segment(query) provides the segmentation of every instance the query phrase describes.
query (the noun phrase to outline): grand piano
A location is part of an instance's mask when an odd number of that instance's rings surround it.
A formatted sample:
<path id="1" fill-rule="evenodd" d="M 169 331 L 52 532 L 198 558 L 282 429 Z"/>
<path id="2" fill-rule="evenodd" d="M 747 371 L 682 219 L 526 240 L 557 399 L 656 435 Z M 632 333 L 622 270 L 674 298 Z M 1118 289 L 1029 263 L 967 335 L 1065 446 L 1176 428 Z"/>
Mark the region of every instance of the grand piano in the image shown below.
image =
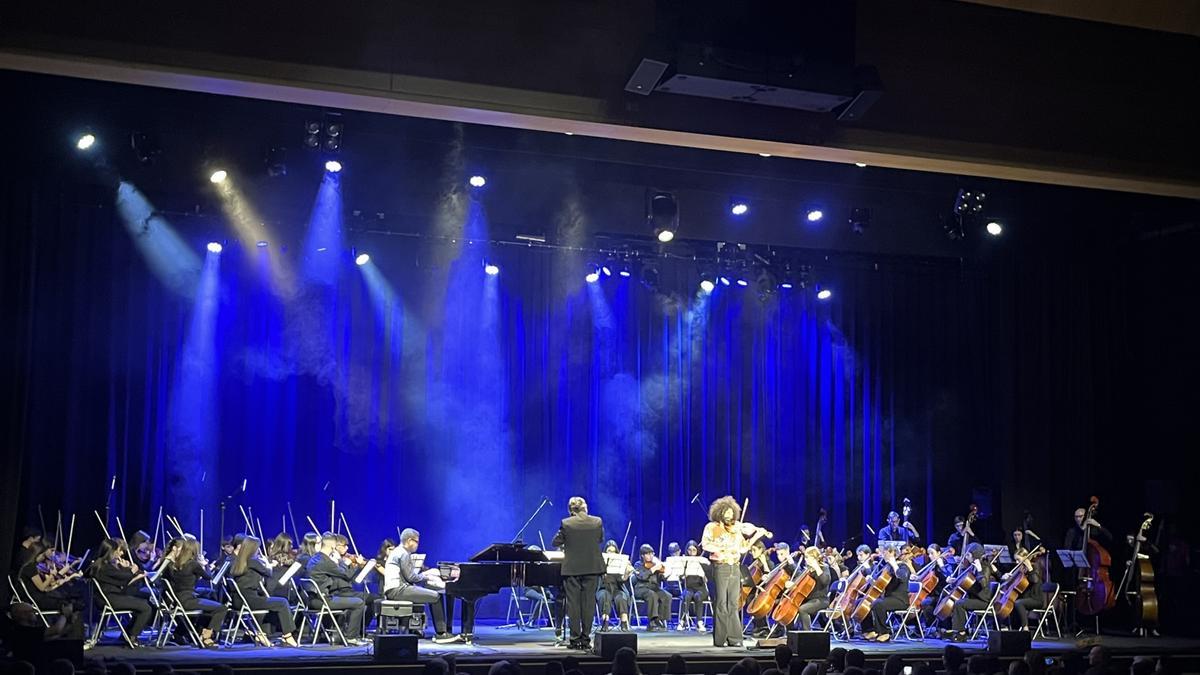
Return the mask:
<path id="1" fill-rule="evenodd" d="M 462 634 L 468 642 L 473 640 L 475 615 L 477 602 L 484 596 L 498 593 L 505 587 L 517 589 L 527 586 L 542 586 L 557 587 L 561 585 L 561 562 L 550 560 L 544 551 L 528 548 L 524 543 L 495 543 L 472 556 L 469 562 L 438 562 L 438 569 L 446 582 L 447 618 L 449 625 L 453 623 L 454 597 L 462 600 Z"/>

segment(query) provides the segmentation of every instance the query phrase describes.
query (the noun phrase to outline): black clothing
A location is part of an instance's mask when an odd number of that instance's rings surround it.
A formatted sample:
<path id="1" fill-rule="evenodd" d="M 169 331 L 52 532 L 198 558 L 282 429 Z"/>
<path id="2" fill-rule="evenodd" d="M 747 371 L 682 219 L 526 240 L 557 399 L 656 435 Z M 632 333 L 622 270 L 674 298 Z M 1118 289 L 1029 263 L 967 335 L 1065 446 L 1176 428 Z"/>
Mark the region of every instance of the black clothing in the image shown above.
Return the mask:
<path id="1" fill-rule="evenodd" d="M 964 536 L 961 532 L 956 531 L 950 535 L 947 542 L 947 548 L 954 548 L 955 555 L 961 556 L 963 553 L 963 548 Z"/>
<path id="2" fill-rule="evenodd" d="M 294 633 L 295 627 L 291 610 L 285 599 L 266 595 L 263 587 L 271 575 L 271 570 L 258 559 L 250 559 L 244 573 L 236 574 L 231 567 L 230 574 L 249 607 L 254 610 L 267 610 L 273 624 L 284 634 Z M 234 602 L 235 609 L 239 606 L 238 600 L 235 596 Z"/>
<path id="3" fill-rule="evenodd" d="M 589 636 L 600 577 L 606 568 L 600 549 L 603 538 L 603 521 L 599 517 L 579 514 L 562 519 L 559 530 L 553 539 L 553 545 L 565 553 L 561 568 L 565 608 L 570 621 L 570 635 L 576 640 L 586 640 Z"/>
<path id="4" fill-rule="evenodd" d="M 210 579 L 210 575 L 198 561 L 194 560 L 181 567 L 169 563 L 161 575 L 170 585 L 183 608 L 188 611 L 201 611 L 208 620 L 207 629 L 215 634 L 223 624 L 228 608 L 221 603 L 197 596 L 196 585 L 201 578 Z"/>
<path id="5" fill-rule="evenodd" d="M 132 623 L 125 629 L 131 640 L 136 641 L 141 632 L 153 617 L 153 609 L 147 600 L 136 595 L 141 589 L 141 581 L 134 583 L 135 572 L 125 567 L 118 566 L 110 562 L 96 562 L 91 568 L 90 575 L 95 579 L 111 607 L 132 612 Z"/>
<path id="6" fill-rule="evenodd" d="M 326 596 L 336 595 L 339 591 L 353 591 L 353 573 L 338 562 L 323 553 L 318 552 L 311 557 L 307 564 L 308 577 L 316 582 Z"/>
<path id="7" fill-rule="evenodd" d="M 596 598 L 600 605 L 602 621 L 607 621 L 615 603 L 618 616 L 627 616 L 629 612 L 629 605 L 630 599 L 626 584 L 621 575 L 606 574 L 602 578 Z"/>
<path id="8" fill-rule="evenodd" d="M 1077 526 L 1073 526 L 1067 530 L 1064 536 L 1064 549 L 1069 550 L 1083 550 L 1085 542 L 1083 529 Z M 1095 539 L 1102 543 L 1111 542 L 1112 538 L 1111 534 L 1106 528 L 1100 527 L 1089 528 L 1091 538 Z"/>
<path id="9" fill-rule="evenodd" d="M 709 600 L 709 593 L 706 577 L 694 575 L 684 577 L 683 590 L 681 604 L 681 613 L 686 613 L 697 620 L 703 619 L 703 604 Z"/>
<path id="10" fill-rule="evenodd" d="M 879 542 L 888 541 L 898 541 L 908 543 L 916 539 L 915 533 L 901 525 L 894 528 L 890 525 L 878 529 L 877 538 Z"/>

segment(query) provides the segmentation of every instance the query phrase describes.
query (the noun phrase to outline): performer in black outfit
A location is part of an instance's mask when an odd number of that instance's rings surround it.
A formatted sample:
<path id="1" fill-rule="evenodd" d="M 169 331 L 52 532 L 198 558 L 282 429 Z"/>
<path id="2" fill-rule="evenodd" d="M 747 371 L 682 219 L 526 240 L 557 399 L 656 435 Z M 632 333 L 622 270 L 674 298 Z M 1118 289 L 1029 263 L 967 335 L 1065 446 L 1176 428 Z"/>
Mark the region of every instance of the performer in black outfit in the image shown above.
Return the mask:
<path id="1" fill-rule="evenodd" d="M 271 577 L 271 570 L 269 564 L 260 554 L 260 541 L 252 536 L 245 536 L 237 545 L 229 571 L 229 575 L 234 581 L 246 603 L 252 610 L 267 610 L 273 624 L 282 632 L 282 642 L 288 646 L 298 646 L 293 634 L 295 630 L 291 609 L 284 598 L 266 595 L 265 584 Z M 268 636 L 264 632 L 253 637 L 262 646 L 268 647 L 273 646 Z M 240 601 L 234 594 L 234 605 L 236 610 Z"/>
<path id="2" fill-rule="evenodd" d="M 364 615 L 366 610 L 364 599 L 353 592 L 353 574 L 340 561 L 341 556 L 336 552 L 340 542 L 338 536 L 330 531 L 322 534 L 321 549 L 309 559 L 307 566 L 308 576 L 321 590 L 329 607 L 335 610 L 345 610 L 343 632 L 348 641 L 361 642 Z M 311 598 L 309 602 L 320 602 Z"/>
<path id="3" fill-rule="evenodd" d="M 89 569 L 88 575 L 96 581 L 113 609 L 132 611 L 132 621 L 125 631 L 135 645 L 140 634 L 152 618 L 153 612 L 149 602 L 135 595 L 145 581 L 145 572 L 128 558 L 128 548 L 123 540 L 109 538 L 101 544 L 95 560 Z"/>
<path id="4" fill-rule="evenodd" d="M 830 571 L 823 561 L 820 550 L 813 545 L 804 550 L 805 567 L 802 573 L 815 576 L 815 586 L 798 609 L 797 618 L 800 622 L 802 629 L 806 631 L 811 630 L 812 620 L 819 611 L 827 608 L 830 603 L 829 592 L 832 579 Z M 788 582 L 788 588 L 797 583 L 800 579 L 794 579 Z"/>
<path id="5" fill-rule="evenodd" d="M 598 517 L 589 515 L 586 501 L 582 497 L 574 496 L 568 502 L 569 517 L 563 519 L 559 530 L 553 539 L 553 545 L 565 553 L 561 568 L 566 609 L 570 622 L 571 648 L 590 650 L 590 629 L 600 577 L 606 570 L 599 546 L 603 540 L 603 521 Z"/>
<path id="6" fill-rule="evenodd" d="M 627 566 L 623 573 L 617 574 L 607 573 L 607 560 L 606 562 L 606 572 L 603 576 L 596 597 L 600 606 L 601 616 L 600 630 L 605 633 L 609 628 L 609 620 L 613 606 L 616 606 L 619 622 L 619 631 L 630 631 L 629 616 L 630 597 L 628 591 L 627 582 L 633 571 L 632 566 Z M 604 555 L 619 555 L 619 550 L 615 540 L 608 540 L 605 545 Z"/>
<path id="7" fill-rule="evenodd" d="M 965 641 L 969 637 L 965 630 L 968 613 L 972 611 L 986 609 L 992 597 L 991 582 L 991 562 L 983 559 L 985 551 L 980 543 L 969 543 L 963 555 L 963 562 L 975 567 L 976 582 L 967 592 L 967 597 L 956 603 L 953 608 L 952 620 L 953 640 L 957 642 Z"/>
<path id="8" fill-rule="evenodd" d="M 707 558 L 703 558 L 698 543 L 694 540 L 689 540 L 685 546 L 685 555 L 691 557 L 700 557 L 701 561 L 698 570 L 701 574 L 687 574 L 692 570 L 685 567 L 685 575 L 683 579 L 683 601 L 684 611 L 694 618 L 698 632 L 706 632 L 707 628 L 704 617 L 704 604 L 709 600 L 708 577 L 710 565 Z"/>
<path id="9" fill-rule="evenodd" d="M 955 532 L 950 535 L 947 542 L 947 547 L 953 549 L 956 555 L 962 555 L 964 548 L 964 542 L 968 536 L 972 540 L 976 537 L 964 518 L 958 515 L 954 519 Z"/>
<path id="10" fill-rule="evenodd" d="M 670 615 L 671 594 L 662 587 L 665 574 L 665 566 L 655 555 L 654 547 L 644 543 L 639 549 L 641 560 L 634 567 L 634 597 L 645 603 L 647 615 L 649 620 L 647 630 L 651 632 L 666 631 L 665 621 Z"/>
<path id="11" fill-rule="evenodd" d="M 1064 549 L 1071 550 L 1083 550 L 1086 543 L 1084 536 L 1084 527 L 1087 526 L 1091 537 L 1106 545 L 1112 542 L 1112 536 L 1109 531 L 1093 519 L 1087 519 L 1087 510 L 1080 508 L 1074 512 L 1075 525 L 1068 529 L 1064 536 Z"/>
<path id="12" fill-rule="evenodd" d="M 888 525 L 879 529 L 877 533 L 878 542 L 891 541 L 899 541 L 907 544 L 917 539 L 917 534 L 908 523 L 901 524 L 901 517 L 897 512 L 893 511 L 888 514 Z"/>
<path id="13" fill-rule="evenodd" d="M 220 630 L 228 611 L 226 606 L 218 602 L 197 596 L 196 585 L 200 578 L 212 579 L 206 570 L 206 563 L 200 551 L 197 539 L 189 534 L 184 534 L 180 546 L 168 550 L 164 557 L 165 568 L 162 574 L 184 609 L 188 611 L 201 611 L 207 618 L 207 626 L 201 630 L 201 645 L 207 648 L 216 648 L 215 636 Z"/>
<path id="14" fill-rule="evenodd" d="M 888 612 L 904 610 L 908 605 L 908 581 L 912 571 L 910 563 L 897 559 L 897 551 L 893 545 L 886 545 L 882 552 L 881 566 L 885 565 L 891 567 L 891 580 L 887 585 L 883 596 L 871 605 L 871 613 L 874 636 L 868 632 L 864 637 L 886 643 L 892 638 L 891 631 L 886 619 Z"/>

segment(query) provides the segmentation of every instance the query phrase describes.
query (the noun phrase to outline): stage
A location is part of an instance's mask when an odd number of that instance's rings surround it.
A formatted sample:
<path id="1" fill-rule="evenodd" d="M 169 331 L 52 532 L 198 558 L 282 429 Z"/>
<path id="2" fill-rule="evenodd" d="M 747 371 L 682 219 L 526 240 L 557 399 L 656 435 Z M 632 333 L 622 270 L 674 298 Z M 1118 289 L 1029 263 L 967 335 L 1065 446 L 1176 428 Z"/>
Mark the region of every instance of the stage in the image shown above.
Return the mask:
<path id="1" fill-rule="evenodd" d="M 183 669 L 202 669 L 224 664 L 266 672 L 352 668 L 361 671 L 376 665 L 371 646 L 344 648 L 321 645 L 297 648 L 278 647 L 269 649 L 248 645 L 211 650 L 182 647 L 130 650 L 109 644 L 95 647 L 84 654 L 89 659 L 121 659 L 145 669 L 164 662 Z M 439 645 L 425 639 L 419 642 L 420 659 L 454 655 L 460 670 L 483 673 L 496 660 L 515 660 L 539 673 L 542 664 L 572 656 L 580 660 L 581 669 L 590 673 L 608 673 L 608 662 L 590 654 L 554 645 L 554 633 L 548 629 L 519 630 L 491 624 L 477 626 L 476 643 Z M 687 632 L 648 633 L 637 629 L 639 661 L 647 672 L 660 672 L 668 656 L 679 653 L 687 660 L 689 673 L 723 673 L 736 660 L 748 656 L 766 661 L 772 658 L 772 649 L 753 647 L 754 640 L 747 640 L 748 647 L 740 649 L 712 647 L 710 635 Z M 1200 667 L 1200 639 L 1165 637 L 1142 638 L 1131 636 L 1105 635 L 1098 639 L 1039 640 L 1032 647 L 1054 658 L 1099 644 L 1109 647 L 1118 658 L 1127 659 L 1141 655 L 1169 655 L 1188 670 Z M 939 661 L 946 642 L 932 639 L 921 642 L 902 641 L 885 644 L 856 641 L 831 643 L 831 647 L 858 648 L 867 654 L 868 661 L 881 663 L 890 654 L 901 654 L 911 661 Z M 969 655 L 987 651 L 984 642 L 959 644 Z"/>

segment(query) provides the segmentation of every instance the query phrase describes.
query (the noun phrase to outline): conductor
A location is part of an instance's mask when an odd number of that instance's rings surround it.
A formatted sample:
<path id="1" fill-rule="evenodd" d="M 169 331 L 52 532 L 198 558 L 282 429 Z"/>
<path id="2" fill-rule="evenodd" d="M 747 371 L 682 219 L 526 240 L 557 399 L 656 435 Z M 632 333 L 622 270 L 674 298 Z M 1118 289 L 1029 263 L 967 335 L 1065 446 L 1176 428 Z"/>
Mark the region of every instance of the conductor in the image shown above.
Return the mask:
<path id="1" fill-rule="evenodd" d="M 586 501 L 577 495 L 569 500 L 568 505 L 570 516 L 562 520 L 560 529 L 553 539 L 553 545 L 563 551 L 564 557 L 561 567 L 566 608 L 570 624 L 570 647 L 576 649 L 591 650 L 589 631 L 600 577 L 606 571 L 600 548 L 603 538 L 603 521 L 598 517 L 589 515 Z"/>

